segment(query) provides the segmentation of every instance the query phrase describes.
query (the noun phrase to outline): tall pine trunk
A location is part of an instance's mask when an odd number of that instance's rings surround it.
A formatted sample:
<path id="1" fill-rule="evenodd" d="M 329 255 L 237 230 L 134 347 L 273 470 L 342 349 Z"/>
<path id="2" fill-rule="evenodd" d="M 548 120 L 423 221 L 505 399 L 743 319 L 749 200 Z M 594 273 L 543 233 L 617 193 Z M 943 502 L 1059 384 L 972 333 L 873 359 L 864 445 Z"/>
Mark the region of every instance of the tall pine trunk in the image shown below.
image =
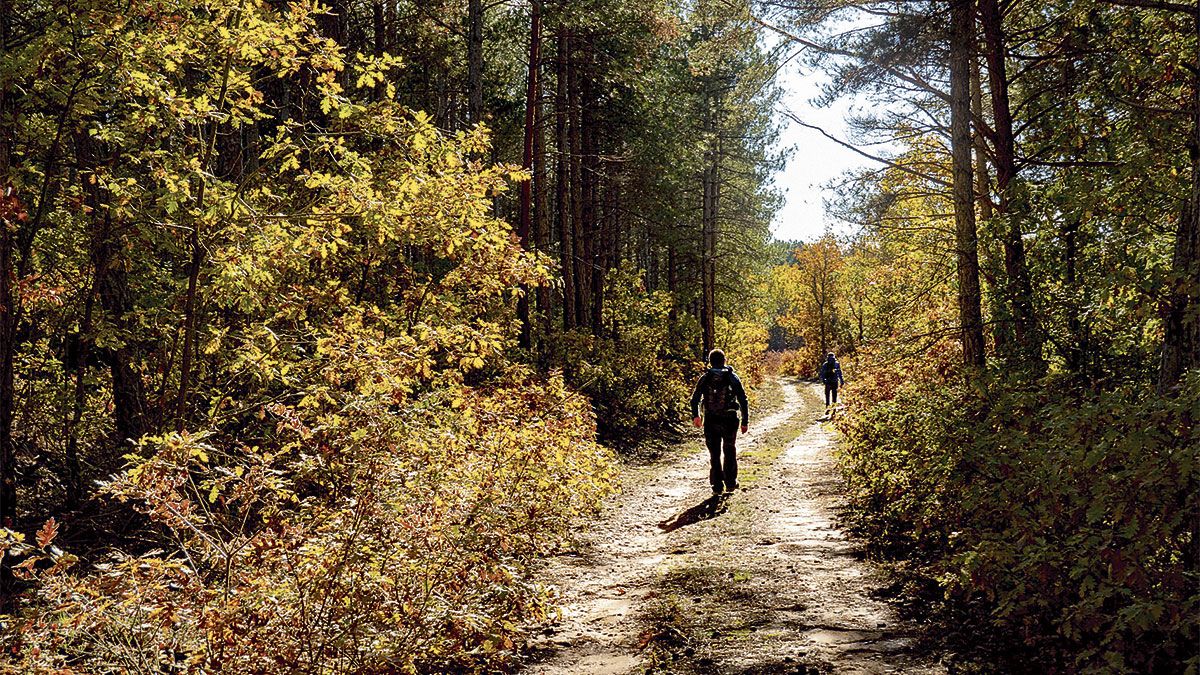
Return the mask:
<path id="1" fill-rule="evenodd" d="M 570 102 L 568 92 L 571 66 L 569 56 L 571 38 L 566 28 L 560 26 L 557 31 L 555 116 L 556 168 L 556 217 L 560 243 L 560 269 L 563 281 L 563 330 L 568 331 L 574 329 L 576 322 L 574 259 L 575 236 L 572 226 L 572 201 L 570 161 L 571 153 L 569 137 L 570 113 Z"/>
<path id="2" fill-rule="evenodd" d="M 539 84 L 538 96 L 534 103 L 534 142 L 532 163 L 534 247 L 543 254 L 550 255 L 551 239 L 551 215 L 548 208 L 545 113 L 543 103 L 543 86 Z M 550 287 L 546 284 L 540 284 L 536 292 L 537 320 L 542 337 L 548 335 L 551 330 L 552 305 Z M 545 357 L 544 340 L 539 345 L 539 355 Z M 540 59 L 538 66 L 538 77 L 539 83 L 543 81 Z"/>
<path id="3" fill-rule="evenodd" d="M 468 117 L 470 124 L 474 125 L 482 122 L 483 112 L 483 34 L 484 12 L 482 0 L 468 0 L 468 64 Z M 535 2 L 534 12 L 537 13 L 539 3 Z"/>
<path id="4" fill-rule="evenodd" d="M 589 37 L 584 46 L 583 55 L 585 67 L 585 76 L 581 83 L 580 133 L 582 154 L 581 190 L 583 195 L 582 232 L 585 245 L 584 257 L 588 271 L 588 280 L 585 313 L 592 335 L 601 335 L 602 296 L 605 273 L 603 262 L 604 232 L 600 201 L 603 185 L 599 155 L 597 120 L 598 95 L 595 79 L 596 68 L 594 38 Z"/>
<path id="5" fill-rule="evenodd" d="M 581 81 L 586 75 L 581 74 L 582 68 L 579 57 L 583 40 L 572 34 L 571 47 L 567 55 L 569 65 L 567 87 L 569 116 L 568 133 L 570 177 L 568 185 L 571 196 L 571 213 L 574 272 L 575 315 L 574 324 L 580 327 L 587 327 L 589 323 L 588 310 L 589 306 L 590 274 L 587 240 L 589 233 L 585 227 L 585 204 L 582 149 L 582 106 L 580 93 Z"/>
<path id="6" fill-rule="evenodd" d="M 529 173 L 533 174 L 536 116 L 535 112 L 539 95 L 538 66 L 540 55 L 541 29 L 541 2 L 535 0 L 532 5 L 528 59 L 526 102 L 522 166 Z M 532 227 L 533 187 L 532 178 L 521 183 L 519 221 L 517 234 L 522 246 L 529 249 Z M 522 348 L 529 349 L 532 345 L 532 330 L 528 289 L 523 289 L 518 304 L 518 316 L 521 323 L 520 344 Z"/>
<path id="7" fill-rule="evenodd" d="M 1170 289 L 1164 308 L 1164 335 L 1157 387 L 1159 393 L 1170 393 L 1177 387 L 1186 371 L 1200 367 L 1200 52 L 1193 56 L 1194 68 L 1190 101 L 1191 131 L 1187 144 L 1191 162 L 1191 189 L 1183 208 L 1176 231 L 1172 263 L 1172 276 Z M 1194 27 L 1200 32 L 1200 11 L 1194 15 Z"/>
<path id="8" fill-rule="evenodd" d="M 13 527 L 17 511 L 15 452 L 12 434 L 13 426 L 14 388 L 14 358 L 17 347 L 16 322 L 17 308 L 13 291 L 14 269 L 14 231 L 20 206 L 7 183 L 7 162 L 0 160 L 0 171 L 4 171 L 3 201 L 0 205 L 0 526 Z M 7 153 L 7 148 L 0 148 L 0 153 Z"/>
<path id="9" fill-rule="evenodd" d="M 1007 307 L 999 283 L 1000 258 L 996 242 L 990 238 L 978 243 L 978 250 L 982 257 L 979 267 L 979 277 L 988 290 L 986 297 L 990 321 L 990 328 L 995 354 L 1002 355 L 1010 353 L 1012 341 L 1012 328 Z M 990 174 L 987 157 L 987 140 L 984 128 L 984 116 L 983 93 L 978 59 L 973 56 L 971 60 L 971 110 L 974 123 L 974 150 L 975 198 L 979 223 L 988 224 L 994 218 Z"/>
<path id="10" fill-rule="evenodd" d="M 707 355 L 715 346 L 715 321 L 716 305 L 715 298 L 717 221 L 718 215 L 718 173 L 719 151 L 717 139 L 717 97 L 714 91 L 715 84 L 711 79 L 705 83 L 704 104 L 704 131 L 708 145 L 706 151 L 702 179 L 702 216 L 701 221 L 702 239 L 701 280 L 702 291 L 700 313 L 702 333 L 702 351 Z"/>
<path id="11" fill-rule="evenodd" d="M 972 49 L 975 35 L 975 26 L 971 0 L 951 0 L 950 76 L 951 80 L 951 143 L 953 174 L 953 197 L 956 228 L 956 247 L 959 311 L 964 362 L 969 368 L 978 369 L 984 366 L 985 361 L 978 258 L 978 247 L 972 167 L 972 148 L 970 90 Z"/>
<path id="12" fill-rule="evenodd" d="M 983 31 L 993 117 L 995 167 L 996 171 L 997 213 L 1003 232 L 1005 279 L 1003 286 L 1011 314 L 1018 357 L 1018 366 L 1035 374 L 1044 373 L 1045 365 L 1042 355 L 1042 338 L 1034 307 L 1031 275 L 1027 264 L 1022 227 L 1025 206 L 1015 204 L 1015 180 L 1017 176 L 1015 141 L 1006 67 L 1007 50 L 998 0 L 979 0 L 979 14 Z"/>

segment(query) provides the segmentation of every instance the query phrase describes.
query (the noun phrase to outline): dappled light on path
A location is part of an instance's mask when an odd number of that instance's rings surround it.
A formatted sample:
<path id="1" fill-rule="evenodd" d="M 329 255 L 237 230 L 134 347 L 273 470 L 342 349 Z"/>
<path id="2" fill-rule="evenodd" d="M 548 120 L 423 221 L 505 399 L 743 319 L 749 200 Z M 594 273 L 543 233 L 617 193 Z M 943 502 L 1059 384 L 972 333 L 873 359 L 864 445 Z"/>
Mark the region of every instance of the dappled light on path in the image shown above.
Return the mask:
<path id="1" fill-rule="evenodd" d="M 743 489 L 721 497 L 706 497 L 707 454 L 699 442 L 657 464 L 629 471 L 623 493 L 588 529 L 576 554 L 559 557 L 549 563 L 544 577 L 559 590 L 564 607 L 562 620 L 545 634 L 525 671 L 539 674 L 704 673 L 944 673 L 936 655 L 920 650 L 920 628 L 903 621 L 889 604 L 872 596 L 872 590 L 884 584 L 837 524 L 834 514 L 840 496 L 831 453 L 835 443 L 832 430 L 819 420 L 822 410 L 810 385 L 785 382 L 783 402 L 775 412 L 762 418 L 742 443 Z"/>

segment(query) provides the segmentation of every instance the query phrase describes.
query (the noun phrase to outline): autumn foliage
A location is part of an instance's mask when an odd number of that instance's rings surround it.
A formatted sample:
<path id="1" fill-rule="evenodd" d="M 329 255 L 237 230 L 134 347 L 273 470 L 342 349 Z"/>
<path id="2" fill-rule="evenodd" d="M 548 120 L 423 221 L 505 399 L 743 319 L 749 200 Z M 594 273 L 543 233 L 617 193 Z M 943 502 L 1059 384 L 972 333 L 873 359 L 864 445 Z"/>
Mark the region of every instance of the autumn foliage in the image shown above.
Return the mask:
<path id="1" fill-rule="evenodd" d="M 327 406 L 279 407 L 266 415 L 264 429 L 274 440 L 259 447 L 219 444 L 214 436 L 186 434 L 147 439 L 127 470 L 109 488 L 114 497 L 134 503 L 162 533 L 165 549 L 138 555 L 115 554 L 88 571 L 46 566 L 40 561 L 66 558 L 45 548 L 54 531 L 38 533 L 38 548 L 12 546 L 8 551 L 34 561 L 39 589 L 25 601 L 12 644 L 16 665 L 30 673 L 69 667 L 78 672 L 102 671 L 120 664 L 224 672 L 287 672 L 324 668 L 347 672 L 471 671 L 489 669 L 513 659 L 528 625 L 544 621 L 554 609 L 551 597 L 528 576 L 528 565 L 563 539 L 571 515 L 594 507 L 602 493 L 608 455 L 592 442 L 593 424 L 586 400 L 567 391 L 560 380 L 538 381 L 514 371 L 499 385 L 454 390 L 452 402 L 433 394 L 397 408 L 392 388 L 341 395 Z"/>
<path id="2" fill-rule="evenodd" d="M 490 670 L 513 659 L 527 629 L 553 612 L 551 597 L 530 577 L 530 564 L 562 543 L 573 518 L 594 508 L 610 488 L 611 456 L 596 443 L 592 405 L 555 374 L 538 374 L 508 358 L 516 335 L 512 306 L 522 287 L 547 282 L 546 258 L 522 250 L 507 223 L 492 215 L 492 202 L 521 172 L 477 160 L 490 147 L 483 128 L 450 136 L 381 93 L 393 59 L 345 56 L 336 44 L 317 35 L 314 7 L 292 4 L 283 14 L 261 3 L 180 4 L 170 11 L 149 5 L 131 14 L 99 6 L 62 24 L 63 31 L 86 26 L 73 49 L 99 53 L 119 43 L 124 62 L 99 61 L 80 78 L 117 78 L 112 99 L 82 87 L 86 100 L 66 109 L 81 144 L 114 160 L 90 167 L 63 190 L 57 229 L 42 232 L 71 246 L 34 249 L 58 263 L 24 292 L 25 311 L 48 322 L 75 306 L 47 292 L 82 274 L 100 289 L 103 322 L 75 338 L 81 410 L 67 430 L 73 448 L 99 446 L 110 433 L 98 397 L 115 398 L 125 456 L 108 459 L 113 472 L 91 505 L 137 524 L 137 542 L 92 550 L 86 563 L 56 538 L 57 520 L 47 521 L 31 542 L 6 529 L 2 552 L 21 594 L 7 606 L 4 666 L 14 672 L 110 672 L 123 669 L 222 672 L 409 672 Z M 303 72 L 313 120 L 280 120 L 258 144 L 253 169 L 237 180 L 213 175 L 207 163 L 217 124 L 237 130 L 267 114 L 270 87 Z M 19 376 L 43 386 L 31 395 L 47 404 L 73 399 L 74 380 L 51 386 L 36 376 L 39 362 L 60 357 L 50 337 L 28 343 Z M 32 52 L 60 44 L 55 33 L 29 47 L 31 60 L 52 65 L 75 56 Z M 115 373 L 96 390 L 89 359 L 98 355 Z M 185 368 L 149 358 L 182 343 Z"/>
<path id="3" fill-rule="evenodd" d="M 870 369 L 848 388 L 849 414 L 839 426 L 847 438 L 840 459 L 850 487 L 852 523 L 889 557 L 905 556 L 921 562 L 955 602 L 983 601 L 995 625 L 1029 645 L 1047 669 L 1056 664 L 1078 672 L 1165 672 L 1194 658 L 1200 603 L 1195 584 L 1195 515 L 1200 512 L 1200 495 L 1196 490 L 1198 441 L 1194 427 L 1200 392 L 1193 377 L 1178 398 L 1146 397 L 1144 383 L 1104 392 L 1081 391 L 1062 381 L 1048 381 L 1046 390 L 983 391 L 962 384 L 957 346 L 944 341 L 921 359 Z"/>

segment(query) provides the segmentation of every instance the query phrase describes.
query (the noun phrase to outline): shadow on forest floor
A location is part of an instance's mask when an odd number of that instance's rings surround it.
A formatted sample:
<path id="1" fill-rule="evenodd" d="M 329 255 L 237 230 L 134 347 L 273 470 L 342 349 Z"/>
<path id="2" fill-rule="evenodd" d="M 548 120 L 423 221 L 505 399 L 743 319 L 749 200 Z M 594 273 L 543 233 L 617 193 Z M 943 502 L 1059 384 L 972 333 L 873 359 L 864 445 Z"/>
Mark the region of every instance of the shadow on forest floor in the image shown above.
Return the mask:
<path id="1" fill-rule="evenodd" d="M 665 532 L 672 532 L 686 526 L 714 518 L 728 511 L 727 495 L 715 495 L 689 508 L 670 518 L 659 523 L 658 527 Z"/>

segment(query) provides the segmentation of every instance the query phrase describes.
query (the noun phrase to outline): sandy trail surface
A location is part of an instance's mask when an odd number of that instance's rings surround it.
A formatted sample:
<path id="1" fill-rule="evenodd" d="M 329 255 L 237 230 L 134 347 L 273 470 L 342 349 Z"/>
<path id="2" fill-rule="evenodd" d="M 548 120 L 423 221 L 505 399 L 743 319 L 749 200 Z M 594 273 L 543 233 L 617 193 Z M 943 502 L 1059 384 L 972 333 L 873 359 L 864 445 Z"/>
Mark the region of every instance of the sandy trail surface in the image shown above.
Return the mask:
<path id="1" fill-rule="evenodd" d="M 742 490 L 714 499 L 707 484 L 708 458 L 699 436 L 653 463 L 625 470 L 621 491 L 597 518 L 584 524 L 577 550 L 548 560 L 543 576 L 561 594 L 562 618 L 539 640 L 523 672 L 536 675 L 655 673 L 945 673 L 939 655 L 921 646 L 921 628 L 902 619 L 893 607 L 873 594 L 887 582 L 836 523 L 841 490 L 831 455 L 836 443 L 814 384 L 779 381 L 770 411 L 764 417 L 751 416 L 751 433 L 738 438 Z"/>

